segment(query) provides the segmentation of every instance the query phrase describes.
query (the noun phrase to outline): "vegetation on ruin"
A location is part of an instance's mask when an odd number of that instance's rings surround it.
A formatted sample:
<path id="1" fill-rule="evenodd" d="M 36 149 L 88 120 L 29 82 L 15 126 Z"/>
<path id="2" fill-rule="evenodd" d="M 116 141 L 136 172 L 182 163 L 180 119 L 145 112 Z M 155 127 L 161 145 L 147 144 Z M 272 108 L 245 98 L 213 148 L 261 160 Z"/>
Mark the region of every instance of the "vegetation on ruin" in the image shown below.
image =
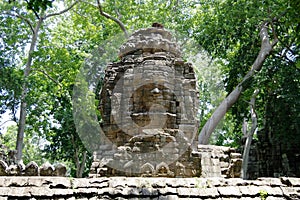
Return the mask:
<path id="1" fill-rule="evenodd" d="M 195 54 L 197 58 L 196 66 L 199 82 L 199 116 L 201 123 L 199 133 L 223 99 L 239 86 L 243 86 L 235 103 L 226 109 L 224 120 L 213 121 L 218 125 L 210 137 L 210 143 L 214 144 L 240 147 L 244 144 L 248 134 L 255 137 L 257 131 L 265 132 L 286 146 L 299 148 L 300 138 L 300 64 L 299 60 L 300 38 L 300 0 L 270 0 L 256 1 L 238 0 L 234 1 L 224 0 L 209 1 L 183 0 L 136 0 L 132 1 L 118 0 L 95 1 L 89 0 L 68 1 L 48 0 L 26 0 L 22 1 L 6 0 L 0 2 L 0 120 L 0 142 L 12 148 L 17 146 L 19 159 L 41 161 L 48 160 L 52 162 L 64 161 L 71 169 L 70 174 L 77 177 L 86 176 L 91 160 L 91 155 L 81 142 L 74 124 L 72 102 L 73 87 L 80 68 L 98 46 L 118 34 L 128 34 L 137 29 L 151 26 L 153 22 L 163 23 L 164 27 L 195 41 L 199 47 L 199 54 Z M 262 41 L 269 38 L 270 50 L 255 70 L 251 70 L 262 49 Z M 3 128 L 10 122 L 15 123 L 7 129 Z M 250 71 L 252 75 L 245 80 L 246 74 Z M 19 153 L 23 148 L 23 155 Z"/>

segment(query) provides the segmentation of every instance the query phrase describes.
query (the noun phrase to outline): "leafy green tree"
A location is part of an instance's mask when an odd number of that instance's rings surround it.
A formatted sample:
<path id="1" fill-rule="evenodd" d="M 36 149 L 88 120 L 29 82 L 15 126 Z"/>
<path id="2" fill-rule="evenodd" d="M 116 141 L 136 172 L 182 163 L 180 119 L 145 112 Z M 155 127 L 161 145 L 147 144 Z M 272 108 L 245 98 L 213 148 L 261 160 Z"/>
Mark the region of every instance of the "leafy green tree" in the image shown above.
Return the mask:
<path id="1" fill-rule="evenodd" d="M 25 60 L 25 67 L 23 70 L 23 78 L 22 82 L 20 103 L 21 103 L 20 108 L 20 115 L 18 123 L 18 133 L 16 145 L 17 153 L 17 159 L 18 161 L 22 159 L 22 154 L 24 135 L 28 105 L 27 103 L 28 91 L 30 89 L 28 85 L 28 80 L 30 76 L 32 64 L 34 57 L 35 50 L 38 40 L 39 32 L 44 20 L 53 16 L 59 15 L 64 13 L 71 9 L 75 4 L 75 3 L 66 9 L 56 13 L 45 14 L 45 9 L 39 10 L 39 5 L 35 4 L 34 1 L 29 1 L 28 5 L 30 9 L 37 9 L 32 11 L 34 11 L 35 17 L 29 12 L 25 11 L 22 4 L 17 4 L 16 2 L 12 3 L 8 11 L 4 13 L 4 19 L 7 19 L 9 17 L 18 18 L 23 21 L 28 26 L 28 30 L 31 31 L 31 40 L 27 39 L 30 43 L 28 53 Z M 1 5 L 2 9 L 6 5 Z M 39 13 L 36 12 L 39 11 Z M 43 7 L 46 8 L 48 7 Z"/>
<path id="2" fill-rule="evenodd" d="M 39 41 L 38 49 L 31 52 L 25 60 L 28 68 L 28 59 L 34 58 L 34 62 L 30 64 L 30 69 L 28 74 L 24 73 L 26 82 L 22 76 L 22 68 L 18 68 L 21 62 L 12 62 L 16 67 L 8 65 L 8 61 L 2 70 L 13 70 L 20 69 L 20 84 L 16 84 L 18 79 L 17 72 L 15 78 L 9 76 L 5 79 L 1 79 L 4 84 L 1 97 L 9 103 L 13 103 L 7 94 L 9 91 L 16 92 L 19 90 L 24 92 L 24 83 L 26 83 L 26 95 L 25 102 L 27 105 L 26 110 L 26 138 L 42 138 L 43 145 L 32 151 L 25 139 L 17 141 L 24 147 L 25 155 L 22 157 L 25 162 L 31 160 L 39 161 L 38 155 L 42 155 L 54 161 L 64 156 L 68 153 L 72 155 L 72 151 L 61 155 L 55 155 L 49 156 L 49 152 L 44 153 L 47 148 L 49 141 L 51 145 L 56 142 L 52 137 L 55 132 L 53 130 L 61 131 L 52 127 L 56 126 L 66 130 L 66 132 L 76 136 L 76 132 L 75 128 L 71 132 L 67 126 L 75 127 L 70 120 L 64 123 L 65 119 L 72 119 L 66 112 L 71 112 L 70 109 L 72 85 L 77 73 L 76 69 L 81 65 L 85 52 L 80 50 L 78 54 L 79 47 L 73 48 L 71 44 L 79 38 L 71 38 L 67 41 L 65 37 L 69 31 L 67 27 L 63 27 L 65 35 L 58 34 L 60 30 L 52 31 L 54 21 L 43 21 L 44 27 L 40 30 L 39 40 L 32 38 L 33 46 Z M 4 15 L 2 15 L 5 22 L 9 23 L 11 19 L 17 19 L 21 18 L 20 22 L 24 23 L 24 27 L 21 26 L 18 31 L 23 30 L 27 30 L 25 25 L 31 25 L 29 18 L 27 24 L 21 20 L 26 20 L 23 16 L 21 17 L 16 13 L 6 11 L 12 8 L 4 7 L 8 5 L 3 4 Z M 79 156 L 74 155 L 66 160 L 67 164 L 77 161 L 80 157 L 79 149 L 75 147 L 81 142 L 76 137 L 72 147 L 62 143 L 62 145 L 57 147 L 66 146 L 65 150 L 75 150 Z M 11 34 L 7 39 L 15 38 L 20 40 L 20 46 L 26 46 L 27 42 L 18 37 L 17 30 L 15 35 Z M 59 13 L 47 15 L 43 15 L 42 18 L 54 16 L 65 12 L 75 5 L 76 2 L 69 7 Z M 72 167 L 76 172 L 72 173 L 82 177 L 83 172 L 82 167 L 77 170 L 76 166 Z M 5 40 L 3 43 L 7 48 L 4 52 L 15 53 L 10 50 L 10 43 Z M 13 105 L 18 109 L 18 103 L 22 101 L 21 94 L 15 98 L 18 100 Z M 14 55 L 21 57 L 24 48 Z M 69 105 L 68 107 L 64 108 L 60 105 L 64 104 Z M 7 105 L 3 110 L 11 109 Z M 35 157 L 31 156 L 33 152 L 37 153 Z M 1 54 L 1 58 L 5 58 L 5 54 Z M 6 29 L 4 33 L 8 33 L 9 29 Z M 32 15 L 32 20 L 34 20 L 34 15 Z M 49 138 L 54 140 L 47 141 Z M 10 82 L 13 87 L 10 88 Z M 87 150 L 81 150 L 86 153 Z M 85 166 L 85 160 L 82 166 Z M 26 14 L 30 15 L 30 11 Z M 63 44 L 61 41 L 65 41 Z M 19 122 L 15 116 L 17 122 Z"/>
<path id="3" fill-rule="evenodd" d="M 284 1 L 259 1 L 255 2 L 239 0 L 233 3 L 230 1 L 214 1 L 214 3 L 203 3 L 199 9 L 198 22 L 194 29 L 194 34 L 199 42 L 212 56 L 224 59 L 223 69 L 226 77 L 224 81 L 228 95 L 224 102 L 214 113 L 208 123 L 204 126 L 200 135 L 200 142 L 207 143 L 210 135 L 218 121 L 224 116 L 228 109 L 232 107 L 230 111 L 235 117 L 236 121 L 236 128 L 235 132 L 240 132 L 243 119 L 247 114 L 248 102 L 254 90 L 257 86 L 262 86 L 259 80 L 258 72 L 267 68 L 272 60 L 282 60 L 277 55 L 285 48 L 292 45 L 286 40 L 288 36 L 293 43 L 298 43 L 298 35 L 296 30 L 299 23 L 299 13 L 298 4 Z M 261 41 L 258 39 L 260 34 Z M 242 98 L 239 98 L 243 92 Z M 250 90 L 244 91 L 248 88 Z"/>
<path id="4" fill-rule="evenodd" d="M 26 134 L 24 137 L 24 150 L 23 159 L 24 163 L 28 163 L 33 160 L 39 165 L 41 165 L 47 160 L 45 157 L 45 153 L 42 152 L 41 149 L 44 144 L 44 139 L 37 134 Z M 0 144 L 2 144 L 10 150 L 14 150 L 15 148 L 16 139 L 15 135 L 17 134 L 18 129 L 17 125 L 11 125 L 9 126 L 8 126 L 6 131 L 5 133 L 0 135 Z"/>
<path id="5" fill-rule="evenodd" d="M 0 82 L 0 115 L 9 110 L 12 121 L 18 122 L 18 154 L 20 159 L 20 150 L 24 144 L 24 137 L 40 138 L 46 142 L 42 149 L 46 159 L 53 161 L 62 160 L 72 167 L 71 175 L 79 177 L 84 176 L 91 156 L 80 139 L 78 132 L 86 128 L 86 123 L 77 123 L 72 114 L 81 111 L 74 109 L 74 104 L 81 103 L 70 99 L 73 95 L 73 86 L 80 85 L 87 86 L 81 92 L 87 94 L 86 99 L 79 99 L 90 103 L 76 109 L 97 109 L 97 92 L 89 90 L 88 85 L 100 77 L 104 69 L 96 68 L 88 73 L 95 73 L 91 81 L 83 78 L 79 81 L 75 79 L 84 64 L 89 64 L 88 58 L 95 56 L 94 49 L 102 51 L 112 38 L 118 34 L 127 36 L 134 30 L 150 26 L 154 22 L 162 23 L 166 29 L 171 29 L 177 35 L 181 35 L 182 47 L 188 45 L 190 39 L 195 39 L 200 46 L 200 52 L 194 59 L 199 81 L 200 99 L 200 114 L 202 133 L 200 139 L 203 143 L 212 142 L 221 145 L 225 144 L 239 146 L 242 135 L 242 126 L 245 120 L 250 122 L 249 102 L 255 90 L 259 87 L 259 92 L 256 97 L 257 126 L 277 136 L 278 140 L 288 140 L 291 134 L 287 137 L 284 133 L 299 133 L 299 68 L 298 53 L 299 45 L 299 1 L 270 0 L 253 2 L 244 0 L 230 1 L 225 0 L 209 1 L 184 0 L 180 1 L 143 0 L 130 2 L 122 0 L 64 2 L 28 0 L 22 1 L 0 2 L 1 13 L 0 66 L 1 77 Z M 92 115 L 88 113 L 80 119 L 90 121 Z M 298 139 L 283 144 L 296 146 Z M 67 9 L 60 11 L 57 6 L 66 5 Z M 217 125 L 219 126 L 212 137 L 209 137 Z M 17 117 L 17 110 L 21 111 L 20 118 Z M 221 107 L 212 113 L 219 103 Z M 224 115 L 226 120 L 219 122 Z M 117 61 L 117 57 L 109 61 Z M 226 94 L 227 98 L 221 103 Z M 288 123 L 281 123 L 284 119 Z M 185 54 L 185 59 L 190 55 Z"/>

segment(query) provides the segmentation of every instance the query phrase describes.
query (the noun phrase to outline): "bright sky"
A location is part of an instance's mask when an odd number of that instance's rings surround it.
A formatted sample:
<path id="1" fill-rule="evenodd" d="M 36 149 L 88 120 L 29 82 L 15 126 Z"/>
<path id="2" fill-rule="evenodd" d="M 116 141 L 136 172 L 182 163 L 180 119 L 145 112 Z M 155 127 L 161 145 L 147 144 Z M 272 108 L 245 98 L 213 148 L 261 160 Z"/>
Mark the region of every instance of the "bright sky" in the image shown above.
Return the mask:
<path id="1" fill-rule="evenodd" d="M 15 125 L 16 123 L 10 120 L 11 118 L 9 114 L 9 112 L 5 112 L 7 113 L 2 114 L 0 120 L 0 135 L 3 134 L 5 134 L 8 126 Z M 19 112 L 18 111 L 17 116 L 19 116 Z"/>

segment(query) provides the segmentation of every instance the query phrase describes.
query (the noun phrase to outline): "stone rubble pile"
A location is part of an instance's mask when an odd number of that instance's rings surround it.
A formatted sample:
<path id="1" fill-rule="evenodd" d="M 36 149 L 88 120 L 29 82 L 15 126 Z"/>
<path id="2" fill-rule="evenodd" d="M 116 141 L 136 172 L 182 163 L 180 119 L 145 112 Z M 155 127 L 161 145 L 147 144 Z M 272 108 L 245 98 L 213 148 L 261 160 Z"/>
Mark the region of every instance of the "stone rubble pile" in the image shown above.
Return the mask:
<path id="1" fill-rule="evenodd" d="M 236 152 L 236 149 L 228 147 L 211 145 L 198 145 L 197 150 L 190 152 L 194 158 L 198 158 L 197 164 L 199 168 L 200 173 L 198 177 L 208 178 L 209 177 L 237 178 L 241 177 L 242 161 L 242 155 Z M 170 173 L 166 164 L 164 167 L 167 169 L 163 175 L 159 170 L 164 166 L 159 166 L 156 170 L 153 166 L 148 165 L 144 165 L 141 171 L 145 173 L 142 174 L 143 177 L 149 177 L 153 176 L 157 177 L 161 176 L 174 177 L 174 174 L 167 174 Z M 112 173 L 102 173 L 103 167 L 97 162 L 93 162 L 91 167 L 90 176 L 94 178 L 104 176 Z M 179 171 L 184 167 L 179 165 L 179 162 L 175 162 L 174 168 L 179 172 L 176 174 L 180 174 Z M 152 173 L 147 174 L 147 171 Z"/>
<path id="2" fill-rule="evenodd" d="M 225 147 L 226 146 L 204 145 L 198 145 L 198 152 L 201 156 L 201 168 L 202 170 L 201 177 L 218 177 L 233 178 L 237 178 L 241 177 L 242 161 L 242 155 L 239 153 L 237 153 L 235 148 Z"/>
<path id="3" fill-rule="evenodd" d="M 300 178 L 261 178 L 257 180 L 246 181 L 241 179 L 207 178 L 159 178 L 121 177 L 101 178 L 87 179 L 76 179 L 61 177 L 0 177 L 0 200 L 17 199 L 48 199 L 73 200 L 77 199 L 94 200 L 100 199 L 137 200 L 170 200 L 191 199 L 223 200 L 227 199 L 234 200 L 240 199 L 245 200 L 259 200 L 263 199 L 270 200 L 300 200 Z"/>

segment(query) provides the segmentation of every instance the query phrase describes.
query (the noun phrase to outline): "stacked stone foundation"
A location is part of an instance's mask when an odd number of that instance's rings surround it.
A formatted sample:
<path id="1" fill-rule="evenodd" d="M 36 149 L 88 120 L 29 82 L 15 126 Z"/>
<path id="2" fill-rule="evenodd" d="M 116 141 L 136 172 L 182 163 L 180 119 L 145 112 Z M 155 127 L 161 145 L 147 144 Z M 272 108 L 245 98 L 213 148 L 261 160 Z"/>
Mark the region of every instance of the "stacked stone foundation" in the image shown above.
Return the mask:
<path id="1" fill-rule="evenodd" d="M 83 199 L 88 200 L 109 199 L 128 200 L 164 200 L 199 199 L 222 200 L 226 199 L 235 200 L 239 199 L 246 200 L 259 200 L 263 199 L 270 200 L 296 200 L 300 199 L 300 179 L 283 177 L 284 178 L 262 178 L 252 181 L 247 181 L 240 179 L 208 178 L 144 178 L 138 177 L 130 178 L 120 177 L 85 179 L 78 179 L 58 177 L 0 177 L 0 200 L 25 199 L 46 199 L 50 200 L 54 199 L 67 200 Z"/>

